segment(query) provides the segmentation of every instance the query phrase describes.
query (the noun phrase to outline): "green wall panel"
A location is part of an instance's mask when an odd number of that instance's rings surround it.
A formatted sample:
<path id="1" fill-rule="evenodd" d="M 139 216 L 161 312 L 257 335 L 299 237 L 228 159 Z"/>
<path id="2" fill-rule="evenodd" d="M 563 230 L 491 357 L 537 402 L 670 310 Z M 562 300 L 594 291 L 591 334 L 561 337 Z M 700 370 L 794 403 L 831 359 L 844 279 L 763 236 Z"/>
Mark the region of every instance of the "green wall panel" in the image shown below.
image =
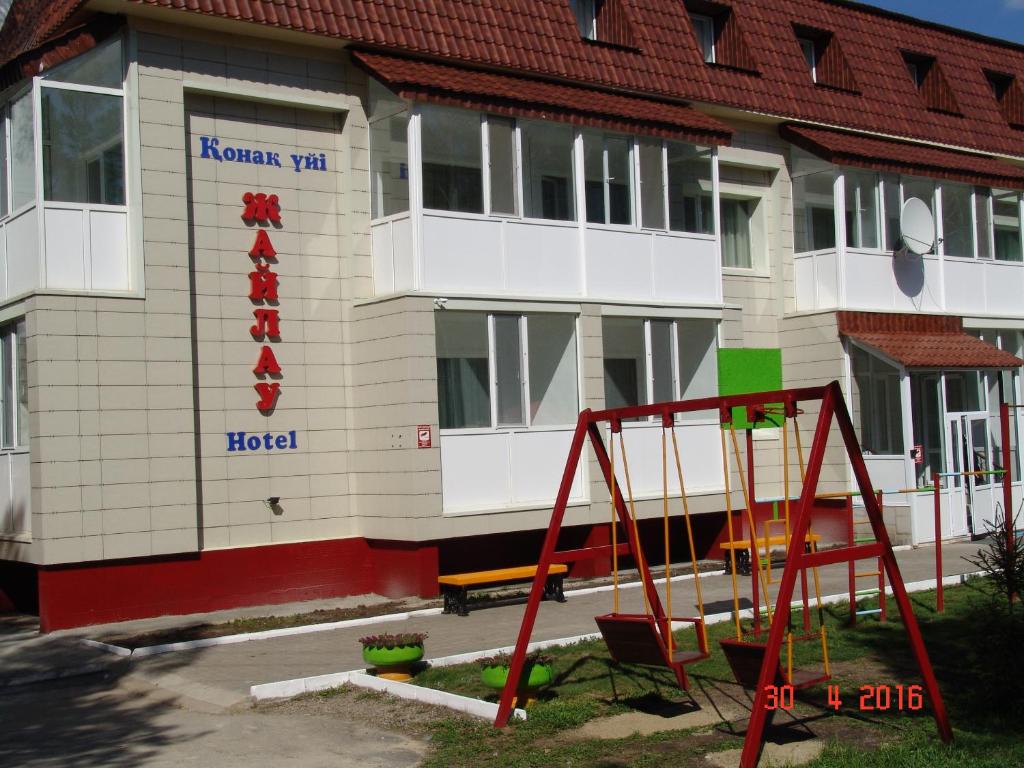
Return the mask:
<path id="1" fill-rule="evenodd" d="M 782 390 L 782 361 L 781 348 L 723 348 L 718 350 L 718 382 L 720 395 L 744 394 L 763 391 Z M 742 407 L 733 408 L 733 418 L 737 429 L 745 429 L 751 425 L 746 418 L 746 409 Z M 782 426 L 782 415 L 769 415 L 768 420 L 754 427 Z"/>

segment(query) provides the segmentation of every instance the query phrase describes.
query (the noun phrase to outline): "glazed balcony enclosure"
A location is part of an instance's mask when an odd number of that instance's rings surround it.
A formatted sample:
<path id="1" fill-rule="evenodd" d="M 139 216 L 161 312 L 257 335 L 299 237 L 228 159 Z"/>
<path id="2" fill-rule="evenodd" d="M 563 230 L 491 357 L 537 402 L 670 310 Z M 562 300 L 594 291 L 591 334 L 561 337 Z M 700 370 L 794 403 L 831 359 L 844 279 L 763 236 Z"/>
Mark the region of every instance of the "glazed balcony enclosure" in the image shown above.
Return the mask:
<path id="1" fill-rule="evenodd" d="M 897 312 L 946 313 L 974 316 L 1020 316 L 1024 284 L 1024 243 L 1021 225 L 1024 203 L 1018 190 L 834 166 L 795 149 L 793 163 L 794 226 L 794 287 L 796 312 L 839 309 Z M 919 198 L 931 211 L 934 223 L 934 246 L 925 255 L 916 255 L 901 246 L 900 207 L 910 198 Z"/>
<path id="2" fill-rule="evenodd" d="M 418 103 L 410 105 L 371 80 L 370 147 L 374 294 L 380 296 L 408 292 L 701 305 L 721 305 L 721 276 L 717 231 L 716 157 L 713 149 L 683 142 L 580 127 L 567 123 L 513 118 L 469 110 Z"/>
<path id="3" fill-rule="evenodd" d="M 125 159 L 126 112 L 124 108 L 124 58 L 121 38 L 116 38 L 43 74 L 7 94 L 1 117 L 5 128 L 0 155 L 0 299 L 12 299 L 38 290 L 84 292 L 120 293 L 139 290 L 129 250 L 128 180 Z"/>

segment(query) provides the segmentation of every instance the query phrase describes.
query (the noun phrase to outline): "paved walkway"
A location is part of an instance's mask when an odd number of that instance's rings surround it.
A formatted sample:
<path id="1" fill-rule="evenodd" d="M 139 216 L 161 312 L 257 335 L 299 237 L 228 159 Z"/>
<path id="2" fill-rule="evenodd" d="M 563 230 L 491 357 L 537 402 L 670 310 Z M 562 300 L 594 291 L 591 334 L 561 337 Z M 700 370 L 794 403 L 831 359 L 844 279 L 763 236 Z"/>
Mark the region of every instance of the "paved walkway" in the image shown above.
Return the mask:
<path id="1" fill-rule="evenodd" d="M 132 661 L 133 673 L 158 685 L 202 701 L 228 706 L 246 701 L 251 685 L 363 668 L 358 637 L 385 631 L 421 631 L 430 634 L 426 644 L 428 658 L 493 648 L 515 643 L 525 607 L 522 603 L 475 610 L 467 617 L 444 615 L 414 618 L 398 623 L 365 626 L 170 653 Z M 565 604 L 547 603 L 541 604 L 533 640 L 561 638 L 596 632 L 593 616 L 611 611 L 613 597 L 609 591 L 595 594 L 570 596 Z M 934 551 L 930 546 L 896 553 L 905 582 L 934 579 Z M 707 613 L 730 611 L 732 603 L 730 580 L 726 575 L 701 578 Z M 963 557 L 977 552 L 978 543 L 962 542 L 943 546 L 945 576 L 976 571 Z M 673 581 L 672 592 L 673 612 L 677 615 L 695 614 L 694 581 Z M 844 593 L 848 587 L 845 563 L 821 569 L 823 595 Z M 620 610 L 643 612 L 642 594 L 637 587 L 620 592 Z M 742 594 L 749 595 L 749 576 L 741 581 Z M 918 604 L 914 610 L 928 610 Z"/>

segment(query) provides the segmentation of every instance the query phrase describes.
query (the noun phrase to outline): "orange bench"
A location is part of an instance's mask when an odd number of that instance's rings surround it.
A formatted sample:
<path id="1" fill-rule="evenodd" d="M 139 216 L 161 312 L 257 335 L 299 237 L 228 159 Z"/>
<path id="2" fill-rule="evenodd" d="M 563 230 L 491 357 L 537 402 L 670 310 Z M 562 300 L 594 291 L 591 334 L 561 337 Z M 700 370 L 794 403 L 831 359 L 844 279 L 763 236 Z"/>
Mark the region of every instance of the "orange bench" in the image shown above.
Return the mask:
<path id="1" fill-rule="evenodd" d="M 469 589 L 482 586 L 531 580 L 536 576 L 538 565 L 525 566 L 449 575 L 439 577 L 438 582 L 441 586 L 444 599 L 443 613 L 455 613 L 461 616 L 468 616 L 467 595 Z M 563 587 L 563 579 L 568 570 L 566 564 L 551 564 L 548 569 L 548 578 L 545 588 L 544 599 L 553 599 L 559 602 L 565 602 Z"/>

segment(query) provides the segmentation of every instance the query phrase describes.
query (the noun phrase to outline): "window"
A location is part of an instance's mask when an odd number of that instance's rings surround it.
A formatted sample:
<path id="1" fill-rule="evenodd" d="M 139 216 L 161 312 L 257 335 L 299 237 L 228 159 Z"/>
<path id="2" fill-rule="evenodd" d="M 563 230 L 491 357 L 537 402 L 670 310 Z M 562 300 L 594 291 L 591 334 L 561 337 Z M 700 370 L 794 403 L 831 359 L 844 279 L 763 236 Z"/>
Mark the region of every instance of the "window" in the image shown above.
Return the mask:
<path id="1" fill-rule="evenodd" d="M 603 134 L 585 131 L 583 135 L 586 200 L 586 220 L 591 223 L 629 225 L 633 224 L 632 205 L 632 141 L 629 137 Z"/>
<path id="2" fill-rule="evenodd" d="M 646 228 L 665 229 L 665 186 L 663 170 L 663 149 L 661 140 L 639 139 L 638 144 L 640 175 L 640 205 L 642 226 Z"/>
<path id="3" fill-rule="evenodd" d="M 35 200 L 35 158 L 33 136 L 33 117 L 32 94 L 29 92 L 12 103 L 10 109 L 10 153 L 11 175 L 11 209 L 16 210 Z"/>
<path id="4" fill-rule="evenodd" d="M 960 115 L 961 113 L 953 92 L 945 78 L 938 61 L 934 56 L 903 51 L 902 56 L 910 77 L 928 109 L 949 114 Z"/>
<path id="5" fill-rule="evenodd" d="M 575 220 L 573 178 L 573 149 L 574 133 L 570 124 L 524 121 L 521 125 L 521 135 L 523 164 L 524 212 L 527 217 L 560 220 Z"/>
<path id="6" fill-rule="evenodd" d="M 875 249 L 879 247 L 878 177 L 875 173 L 854 171 L 846 169 L 844 173 L 846 228 L 846 245 L 850 247 Z"/>
<path id="7" fill-rule="evenodd" d="M 421 139 L 423 187 L 423 204 L 425 208 L 483 214 L 482 156 L 480 114 L 469 111 L 424 104 L 421 109 Z"/>
<path id="8" fill-rule="evenodd" d="M 794 248 L 797 253 L 832 249 L 836 246 L 835 197 L 835 171 L 834 166 L 794 147 L 792 158 L 792 173 L 794 228 Z"/>
<path id="9" fill-rule="evenodd" d="M 706 63 L 716 63 L 715 50 L 715 24 L 714 19 L 708 16 L 696 14 L 691 14 L 690 16 L 699 47 L 702 53 L 703 59 Z"/>
<path id="10" fill-rule="evenodd" d="M 930 179 L 911 177 L 901 177 L 903 205 L 911 198 L 918 198 L 928 207 L 932 214 L 933 221 L 938 222 L 935 195 L 935 182 Z M 936 253 L 938 247 L 934 245 L 928 253 Z M 899 217 L 897 212 L 897 222 Z"/>
<path id="11" fill-rule="evenodd" d="M 6 449 L 28 447 L 28 426 L 27 365 L 25 343 L 25 322 L 23 319 L 0 327 L 0 448 Z"/>
<path id="12" fill-rule="evenodd" d="M 515 120 L 491 116 L 487 116 L 487 123 L 490 196 L 490 212 L 515 216 L 519 214 L 518 189 L 518 169 Z"/>
<path id="13" fill-rule="evenodd" d="M 974 187 L 975 222 L 975 234 L 977 245 L 977 258 L 991 259 L 993 254 L 992 226 L 991 190 L 981 187 Z"/>
<path id="14" fill-rule="evenodd" d="M 975 254 L 974 245 L 974 232 L 972 218 L 972 188 L 964 185 L 941 183 L 941 201 L 943 238 L 941 243 L 943 255 L 973 258 Z"/>
<path id="15" fill-rule="evenodd" d="M 881 455 L 901 455 L 903 451 L 902 406 L 899 370 L 855 345 L 851 345 L 851 364 L 854 387 L 855 418 L 859 424 L 861 448 L 866 453 Z"/>
<path id="16" fill-rule="evenodd" d="M 997 260 L 1020 262 L 1022 258 L 1022 236 L 1020 202 L 1020 195 L 1014 191 L 992 189 L 992 206 L 994 249 L 994 255 Z"/>
<path id="17" fill-rule="evenodd" d="M 575 16 L 581 37 L 592 40 L 597 38 L 597 34 L 596 24 L 597 20 L 597 6 L 598 0 L 569 0 L 570 6 Z"/>
<path id="18" fill-rule="evenodd" d="M 408 129 L 409 113 L 405 102 L 394 95 L 375 80 L 370 79 L 370 116 L 371 214 L 374 219 L 409 210 L 408 163 Z"/>
<path id="19" fill-rule="evenodd" d="M 751 220 L 755 206 L 754 201 L 722 198 L 720 204 L 722 223 L 721 241 L 723 266 L 729 268 L 742 268 L 749 269 L 754 266 L 751 245 Z"/>
<path id="20" fill-rule="evenodd" d="M 798 37 L 797 39 L 810 73 L 812 82 L 817 82 L 817 65 L 818 57 L 815 40 L 803 37 Z"/>
<path id="21" fill-rule="evenodd" d="M 902 245 L 902 240 L 900 223 L 901 209 L 901 189 L 899 176 L 892 174 L 882 174 L 882 196 L 884 212 L 886 250 L 897 251 Z"/>
<path id="22" fill-rule="evenodd" d="M 1012 127 L 1024 129 L 1024 89 L 1018 79 L 1013 75 L 985 70 L 985 74 L 994 96 L 1005 119 Z"/>
<path id="23" fill-rule="evenodd" d="M 123 86 L 122 46 L 119 38 L 66 63 L 44 76 L 40 96 L 43 163 L 43 192 L 45 200 L 88 204 L 125 205 Z M 61 129 L 70 125 L 76 126 L 75 130 Z"/>
<path id="24" fill-rule="evenodd" d="M 439 419 L 440 429 L 548 426 L 563 426 L 575 423 L 579 412 L 577 351 L 574 316 L 553 314 L 492 314 L 451 311 L 435 313 L 437 353 Z"/>
<path id="25" fill-rule="evenodd" d="M 717 321 L 701 319 L 651 319 L 616 317 L 604 317 L 602 323 L 605 395 L 605 407 L 612 408 L 714 396 L 717 392 Z M 710 415 L 698 412 L 680 415 L 683 420 L 702 418 Z"/>
<path id="26" fill-rule="evenodd" d="M 669 230 L 706 234 L 715 234 L 712 180 L 712 150 L 678 142 L 668 141 L 667 147 Z"/>

